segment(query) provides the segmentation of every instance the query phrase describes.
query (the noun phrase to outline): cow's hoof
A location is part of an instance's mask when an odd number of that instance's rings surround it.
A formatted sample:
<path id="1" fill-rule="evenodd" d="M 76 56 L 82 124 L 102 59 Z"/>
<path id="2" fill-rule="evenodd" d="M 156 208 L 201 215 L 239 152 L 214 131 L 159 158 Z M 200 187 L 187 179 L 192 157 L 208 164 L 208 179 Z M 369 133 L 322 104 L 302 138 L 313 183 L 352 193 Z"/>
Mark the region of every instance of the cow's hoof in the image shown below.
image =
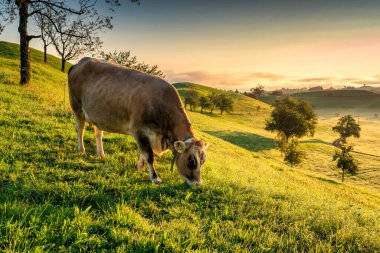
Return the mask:
<path id="1" fill-rule="evenodd" d="M 104 158 L 106 155 L 103 153 L 98 153 L 97 156 L 101 158 Z"/>
<path id="2" fill-rule="evenodd" d="M 162 183 L 162 180 L 158 177 L 152 179 L 151 180 L 153 183 L 158 184 Z"/>

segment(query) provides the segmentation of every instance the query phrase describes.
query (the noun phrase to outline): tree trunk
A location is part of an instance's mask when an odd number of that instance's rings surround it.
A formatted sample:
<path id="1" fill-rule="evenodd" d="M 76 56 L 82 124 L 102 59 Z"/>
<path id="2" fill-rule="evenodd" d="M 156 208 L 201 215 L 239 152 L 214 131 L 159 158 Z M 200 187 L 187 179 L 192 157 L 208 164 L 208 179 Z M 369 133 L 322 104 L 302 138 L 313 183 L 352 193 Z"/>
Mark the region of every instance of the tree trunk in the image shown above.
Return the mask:
<path id="1" fill-rule="evenodd" d="M 203 113 L 203 107 L 201 107 L 201 113 Z"/>
<path id="2" fill-rule="evenodd" d="M 29 43 L 29 39 L 27 31 L 28 18 L 29 12 L 28 14 L 28 9 L 29 1 L 27 0 L 18 0 L 20 1 L 16 1 L 17 7 L 18 5 L 19 15 L 19 25 L 18 30 L 20 34 L 20 84 L 22 85 L 26 85 L 30 80 L 30 66 Z"/>
<path id="3" fill-rule="evenodd" d="M 345 170 L 342 170 L 342 182 L 344 182 L 344 178 Z"/>
<path id="4" fill-rule="evenodd" d="M 64 72 L 65 72 L 65 66 L 66 60 L 63 58 L 61 58 L 61 71 Z"/>
<path id="5" fill-rule="evenodd" d="M 222 108 L 220 114 L 222 115 L 223 114 L 223 110 Z"/>
<path id="6" fill-rule="evenodd" d="M 44 62 L 47 63 L 47 46 L 48 45 L 44 44 Z"/>
<path id="7" fill-rule="evenodd" d="M 210 112 L 212 114 L 213 114 L 213 110 L 215 109 L 211 109 Z"/>

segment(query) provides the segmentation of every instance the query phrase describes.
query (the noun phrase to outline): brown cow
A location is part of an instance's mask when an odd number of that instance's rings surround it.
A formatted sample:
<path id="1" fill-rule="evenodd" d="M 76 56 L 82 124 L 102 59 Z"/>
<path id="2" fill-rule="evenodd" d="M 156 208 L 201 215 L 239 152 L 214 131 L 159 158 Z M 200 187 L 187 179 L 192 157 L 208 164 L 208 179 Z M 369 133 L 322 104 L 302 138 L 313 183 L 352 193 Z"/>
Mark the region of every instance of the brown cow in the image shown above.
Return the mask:
<path id="1" fill-rule="evenodd" d="M 79 143 L 78 148 L 79 152 L 85 152 L 83 141 L 84 127 L 86 121 L 94 125 L 98 155 L 103 157 L 102 135 L 103 131 L 133 135 L 141 152 L 137 167 L 142 168 L 147 163 L 151 181 L 155 183 L 161 182 L 154 168 L 154 153 L 159 155 L 170 149 L 175 154 L 173 162 L 175 162 L 181 176 L 189 185 L 201 184 L 201 165 L 205 162 L 206 156 L 205 151 L 209 144 L 195 138 L 191 125 L 176 89 L 169 83 L 157 77 L 108 62 L 90 58 L 83 58 L 69 70 L 68 78 L 69 86 L 70 102 L 75 117 L 77 134 Z"/>

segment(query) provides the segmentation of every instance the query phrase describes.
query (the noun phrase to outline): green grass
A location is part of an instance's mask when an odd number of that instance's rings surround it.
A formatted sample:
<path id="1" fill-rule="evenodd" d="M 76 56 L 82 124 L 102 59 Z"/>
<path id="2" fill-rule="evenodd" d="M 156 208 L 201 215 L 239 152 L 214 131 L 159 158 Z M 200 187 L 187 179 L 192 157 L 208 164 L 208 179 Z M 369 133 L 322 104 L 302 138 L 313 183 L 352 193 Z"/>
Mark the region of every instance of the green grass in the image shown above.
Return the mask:
<path id="1" fill-rule="evenodd" d="M 237 115 L 211 115 L 188 112 L 198 136 L 211 143 L 208 153 L 208 159 L 203 169 L 203 186 L 189 189 L 176 172 L 169 172 L 171 154 L 166 154 L 156 160 L 158 172 L 164 181 L 162 185 L 151 184 L 147 172 L 135 169 L 139 153 L 132 137 L 115 134 L 105 134 L 104 147 L 107 155 L 103 160 L 95 156 L 95 142 L 92 129 L 87 127 L 85 136 L 86 156 L 76 153 L 76 136 L 73 119 L 67 105 L 63 105 L 63 93 L 62 83 L 67 79 L 60 71 L 36 60 L 33 64 L 33 80 L 29 86 L 21 87 L 0 79 L 0 179 L 0 251 L 11 252 L 27 251 L 32 252 L 66 251 L 158 252 L 217 251 L 240 252 L 346 252 L 380 252 L 380 195 L 372 188 L 349 181 L 343 184 L 321 172 L 306 168 L 292 169 L 282 163 L 280 153 L 273 147 L 273 136 L 262 128 L 269 111 L 265 108 L 257 112 L 248 112 Z M 307 163 L 324 161 L 331 147 L 323 143 L 305 142 L 315 155 Z M 17 59 L 0 57 L 1 73 L 17 73 Z M 369 121 L 368 128 L 373 138 L 364 140 L 360 147 L 367 149 L 378 144 L 378 131 Z M 328 132 L 330 121 L 319 125 L 317 139 L 330 141 L 334 137 Z"/>

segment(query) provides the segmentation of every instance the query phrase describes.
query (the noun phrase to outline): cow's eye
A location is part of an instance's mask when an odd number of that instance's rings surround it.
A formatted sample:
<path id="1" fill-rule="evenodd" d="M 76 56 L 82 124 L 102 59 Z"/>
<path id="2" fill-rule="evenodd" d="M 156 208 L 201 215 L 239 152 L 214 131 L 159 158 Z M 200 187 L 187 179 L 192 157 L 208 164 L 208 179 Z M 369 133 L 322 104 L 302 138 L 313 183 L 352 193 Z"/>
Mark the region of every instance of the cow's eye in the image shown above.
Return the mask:
<path id="1" fill-rule="evenodd" d="M 188 167 L 191 169 L 195 169 L 197 166 L 197 162 L 195 158 L 191 156 L 190 158 L 189 156 L 188 163 Z"/>

